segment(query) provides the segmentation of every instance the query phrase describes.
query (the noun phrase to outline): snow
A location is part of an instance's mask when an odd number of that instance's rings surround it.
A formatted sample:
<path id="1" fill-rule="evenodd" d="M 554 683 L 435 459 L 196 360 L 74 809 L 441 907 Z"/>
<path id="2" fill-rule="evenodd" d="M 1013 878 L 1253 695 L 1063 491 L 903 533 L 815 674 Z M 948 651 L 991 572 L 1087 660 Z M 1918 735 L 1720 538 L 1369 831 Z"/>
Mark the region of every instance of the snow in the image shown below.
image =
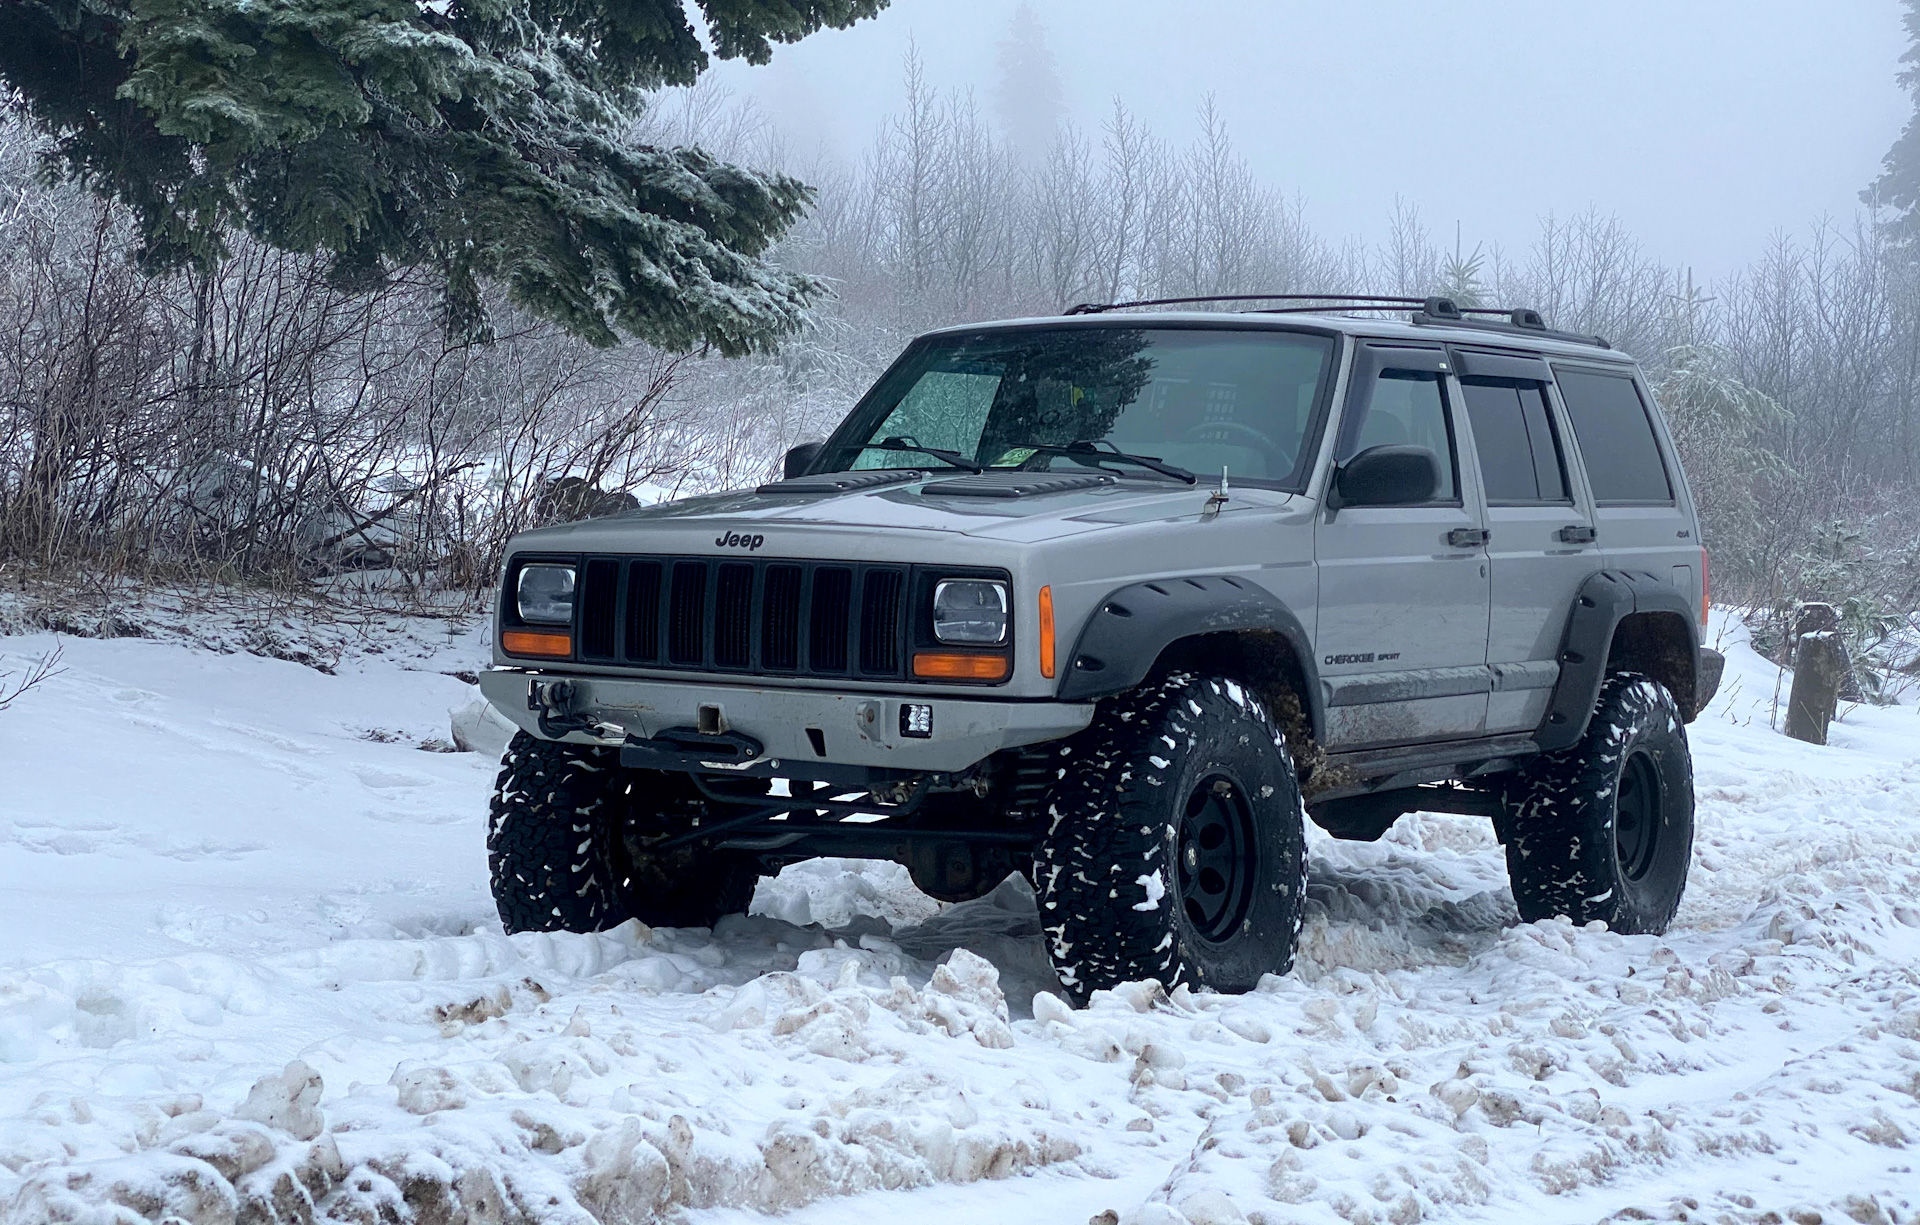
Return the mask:
<path id="1" fill-rule="evenodd" d="M 1484 820 L 1419 813 L 1371 845 L 1312 836 L 1309 910 L 1296 971 L 1240 998 L 1132 983 L 1072 1010 L 1046 967 L 1030 893 L 1015 879 L 977 902 L 945 907 L 917 894 L 895 865 L 817 861 L 762 882 L 753 910 L 709 932 L 624 928 L 596 935 L 501 935 L 487 893 L 483 829 L 494 764 L 482 754 L 442 752 L 452 715 L 482 730 L 462 678 L 480 659 L 478 632 L 422 629 L 330 655 L 333 676 L 293 662 L 146 639 L 63 639 L 65 670 L 0 717 L 0 1219 L 236 1221 L 369 1220 L 797 1222 L 912 1216 L 917 1222 L 1346 1223 L 1579 1220 L 1916 1221 L 1920 1204 L 1920 720 L 1913 707 L 1845 709 L 1826 748 L 1798 744 L 1768 726 L 1778 675 L 1722 623 L 1730 671 L 1716 704 L 1691 729 L 1701 807 L 1688 900 L 1665 938 L 1515 922 L 1499 850 Z M 50 636 L 0 637 L 0 672 L 48 651 Z"/>
<path id="2" fill-rule="evenodd" d="M 1131 908 L 1137 911 L 1153 911 L 1158 909 L 1160 902 L 1166 893 L 1166 887 L 1161 872 L 1157 869 L 1152 873 L 1139 876 L 1134 883 L 1142 888 L 1145 896 L 1143 901 L 1133 904 Z"/>

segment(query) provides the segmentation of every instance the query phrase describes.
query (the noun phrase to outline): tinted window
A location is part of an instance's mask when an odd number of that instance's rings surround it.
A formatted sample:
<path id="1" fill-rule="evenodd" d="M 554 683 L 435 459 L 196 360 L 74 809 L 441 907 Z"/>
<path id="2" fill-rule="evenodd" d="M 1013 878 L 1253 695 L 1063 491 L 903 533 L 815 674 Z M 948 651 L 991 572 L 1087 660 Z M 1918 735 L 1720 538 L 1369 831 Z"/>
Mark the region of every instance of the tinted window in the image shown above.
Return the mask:
<path id="1" fill-rule="evenodd" d="M 1569 414 L 1596 501 L 1603 503 L 1671 503 L 1673 497 L 1648 413 L 1631 378 L 1556 368 L 1556 379 Z"/>
<path id="2" fill-rule="evenodd" d="M 1233 479 L 1297 490 L 1304 484 L 1318 408 L 1331 377 L 1334 342 L 1324 336 L 1276 331 L 1080 327 L 1012 330 L 936 337 L 916 345 L 880 383 L 842 430 L 827 469 L 939 467 L 929 456 L 900 448 L 910 445 L 940 447 L 992 468 L 1071 470 L 1100 462 L 1089 456 L 1060 455 L 1044 449 L 1087 442 L 1164 460 L 1212 478 L 1226 468 Z M 1111 464 L 1112 472 L 1132 478 L 1166 480 L 1131 465 Z"/>
<path id="3" fill-rule="evenodd" d="M 1489 504 L 1560 502 L 1569 500 L 1563 466 L 1542 388 L 1536 383 L 1511 380 L 1463 380 L 1463 388 Z"/>
<path id="4" fill-rule="evenodd" d="M 1434 500 L 1444 502 L 1457 500 L 1456 466 L 1451 432 L 1446 417 L 1445 395 L 1438 374 L 1427 372 L 1386 370 L 1379 373 L 1358 425 L 1347 425 L 1339 461 L 1343 463 L 1371 447 L 1386 445 L 1413 445 L 1427 448 L 1439 458 L 1440 484 Z"/>

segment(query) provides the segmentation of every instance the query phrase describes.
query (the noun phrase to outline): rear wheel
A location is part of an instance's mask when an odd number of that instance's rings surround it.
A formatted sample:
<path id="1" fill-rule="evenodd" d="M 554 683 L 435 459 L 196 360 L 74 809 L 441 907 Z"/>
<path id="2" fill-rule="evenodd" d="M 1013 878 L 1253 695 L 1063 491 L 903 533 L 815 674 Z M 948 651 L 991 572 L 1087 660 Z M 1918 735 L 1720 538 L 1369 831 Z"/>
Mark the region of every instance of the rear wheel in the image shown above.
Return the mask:
<path id="1" fill-rule="evenodd" d="M 1146 978 L 1236 992 L 1253 988 L 1263 974 L 1289 969 L 1303 912 L 1305 872 L 1304 814 L 1291 756 L 1263 707 L 1236 682 L 1177 674 L 1105 704 L 1091 729 L 1061 746 L 1059 781 L 1048 804 L 1050 826 L 1035 859 L 1036 886 L 1048 952 L 1063 985 L 1078 1001 L 1120 982 Z"/>
<path id="2" fill-rule="evenodd" d="M 648 849 L 672 831 L 685 828 L 704 802 L 685 776 L 621 768 L 612 750 L 543 740 L 520 731 L 509 744 L 496 785 L 488 838 L 491 886 L 506 931 L 600 931 L 635 917 L 652 926 L 710 926 L 721 916 L 746 910 L 758 875 L 752 862 L 695 845 L 657 854 Z"/>
<path id="3" fill-rule="evenodd" d="M 1620 673 L 1606 680 L 1584 738 L 1570 749 L 1542 756 L 1529 765 L 1512 791 L 1504 826 L 1510 880 L 1520 917 L 1528 921 L 1565 915 L 1577 924 L 1597 920 L 1622 933 L 1664 933 L 1683 896 L 1691 859 L 1694 802 L 1690 753 L 1679 708 L 1666 687 L 1640 674 Z"/>

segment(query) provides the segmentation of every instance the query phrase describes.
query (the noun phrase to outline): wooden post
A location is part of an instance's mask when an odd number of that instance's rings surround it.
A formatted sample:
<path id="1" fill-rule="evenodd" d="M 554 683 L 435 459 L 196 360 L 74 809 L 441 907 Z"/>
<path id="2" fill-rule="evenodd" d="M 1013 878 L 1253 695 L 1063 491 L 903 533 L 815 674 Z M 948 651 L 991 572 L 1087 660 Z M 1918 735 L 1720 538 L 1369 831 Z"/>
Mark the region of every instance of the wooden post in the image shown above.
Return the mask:
<path id="1" fill-rule="evenodd" d="M 1796 610 L 1792 632 L 1793 641 L 1796 646 L 1801 637 L 1812 632 L 1835 630 L 1840 628 L 1840 613 L 1831 603 L 1807 602 L 1799 605 Z"/>
<path id="2" fill-rule="evenodd" d="M 1786 724 L 1786 735 L 1816 745 L 1826 745 L 1829 726 L 1836 714 L 1841 685 L 1850 668 L 1845 647 L 1838 630 L 1815 630 L 1801 636 L 1795 651 L 1795 670 Z"/>

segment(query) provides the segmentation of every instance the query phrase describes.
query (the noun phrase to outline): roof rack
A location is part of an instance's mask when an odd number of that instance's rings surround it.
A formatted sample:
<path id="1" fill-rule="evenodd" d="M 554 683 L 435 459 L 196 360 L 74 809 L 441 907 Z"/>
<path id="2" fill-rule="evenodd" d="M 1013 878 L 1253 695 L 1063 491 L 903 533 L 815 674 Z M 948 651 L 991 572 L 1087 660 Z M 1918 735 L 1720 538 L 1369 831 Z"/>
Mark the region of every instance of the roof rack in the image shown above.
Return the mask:
<path id="1" fill-rule="evenodd" d="M 1067 308 L 1064 315 L 1088 315 L 1133 308 L 1233 302 L 1315 303 L 1258 308 L 1253 313 L 1284 314 L 1408 310 L 1412 324 L 1419 326 L 1445 326 L 1553 339 L 1611 349 L 1605 337 L 1565 332 L 1548 328 L 1539 312 L 1528 308 L 1461 307 L 1455 300 L 1442 296 L 1414 297 L 1375 295 L 1299 294 L 1236 294 L 1188 296 L 1107 303 L 1080 303 Z M 1468 318 L 1476 315 L 1496 318 Z"/>
<path id="2" fill-rule="evenodd" d="M 1412 312 L 1410 321 L 1417 326 L 1439 326 L 1480 330 L 1540 338 L 1546 338 L 1608 349 L 1612 347 L 1603 336 L 1574 333 L 1548 328 L 1539 312 L 1528 308 L 1499 309 L 1458 307 L 1452 300 L 1444 298 L 1428 298 L 1419 311 Z M 1465 314 L 1504 315 L 1506 319 L 1467 319 Z"/>
<path id="3" fill-rule="evenodd" d="M 1289 294 L 1232 294 L 1228 295 L 1205 295 L 1126 301 L 1113 303 L 1080 303 L 1068 308 L 1063 314 L 1070 315 L 1098 314 L 1121 309 L 1222 302 L 1288 301 L 1301 302 L 1370 304 L 1379 309 L 1401 309 L 1418 306 L 1438 300 L 1428 298 L 1369 295 Z M 1318 309 L 1357 309 L 1352 307 L 1335 307 L 1323 306 Z"/>

